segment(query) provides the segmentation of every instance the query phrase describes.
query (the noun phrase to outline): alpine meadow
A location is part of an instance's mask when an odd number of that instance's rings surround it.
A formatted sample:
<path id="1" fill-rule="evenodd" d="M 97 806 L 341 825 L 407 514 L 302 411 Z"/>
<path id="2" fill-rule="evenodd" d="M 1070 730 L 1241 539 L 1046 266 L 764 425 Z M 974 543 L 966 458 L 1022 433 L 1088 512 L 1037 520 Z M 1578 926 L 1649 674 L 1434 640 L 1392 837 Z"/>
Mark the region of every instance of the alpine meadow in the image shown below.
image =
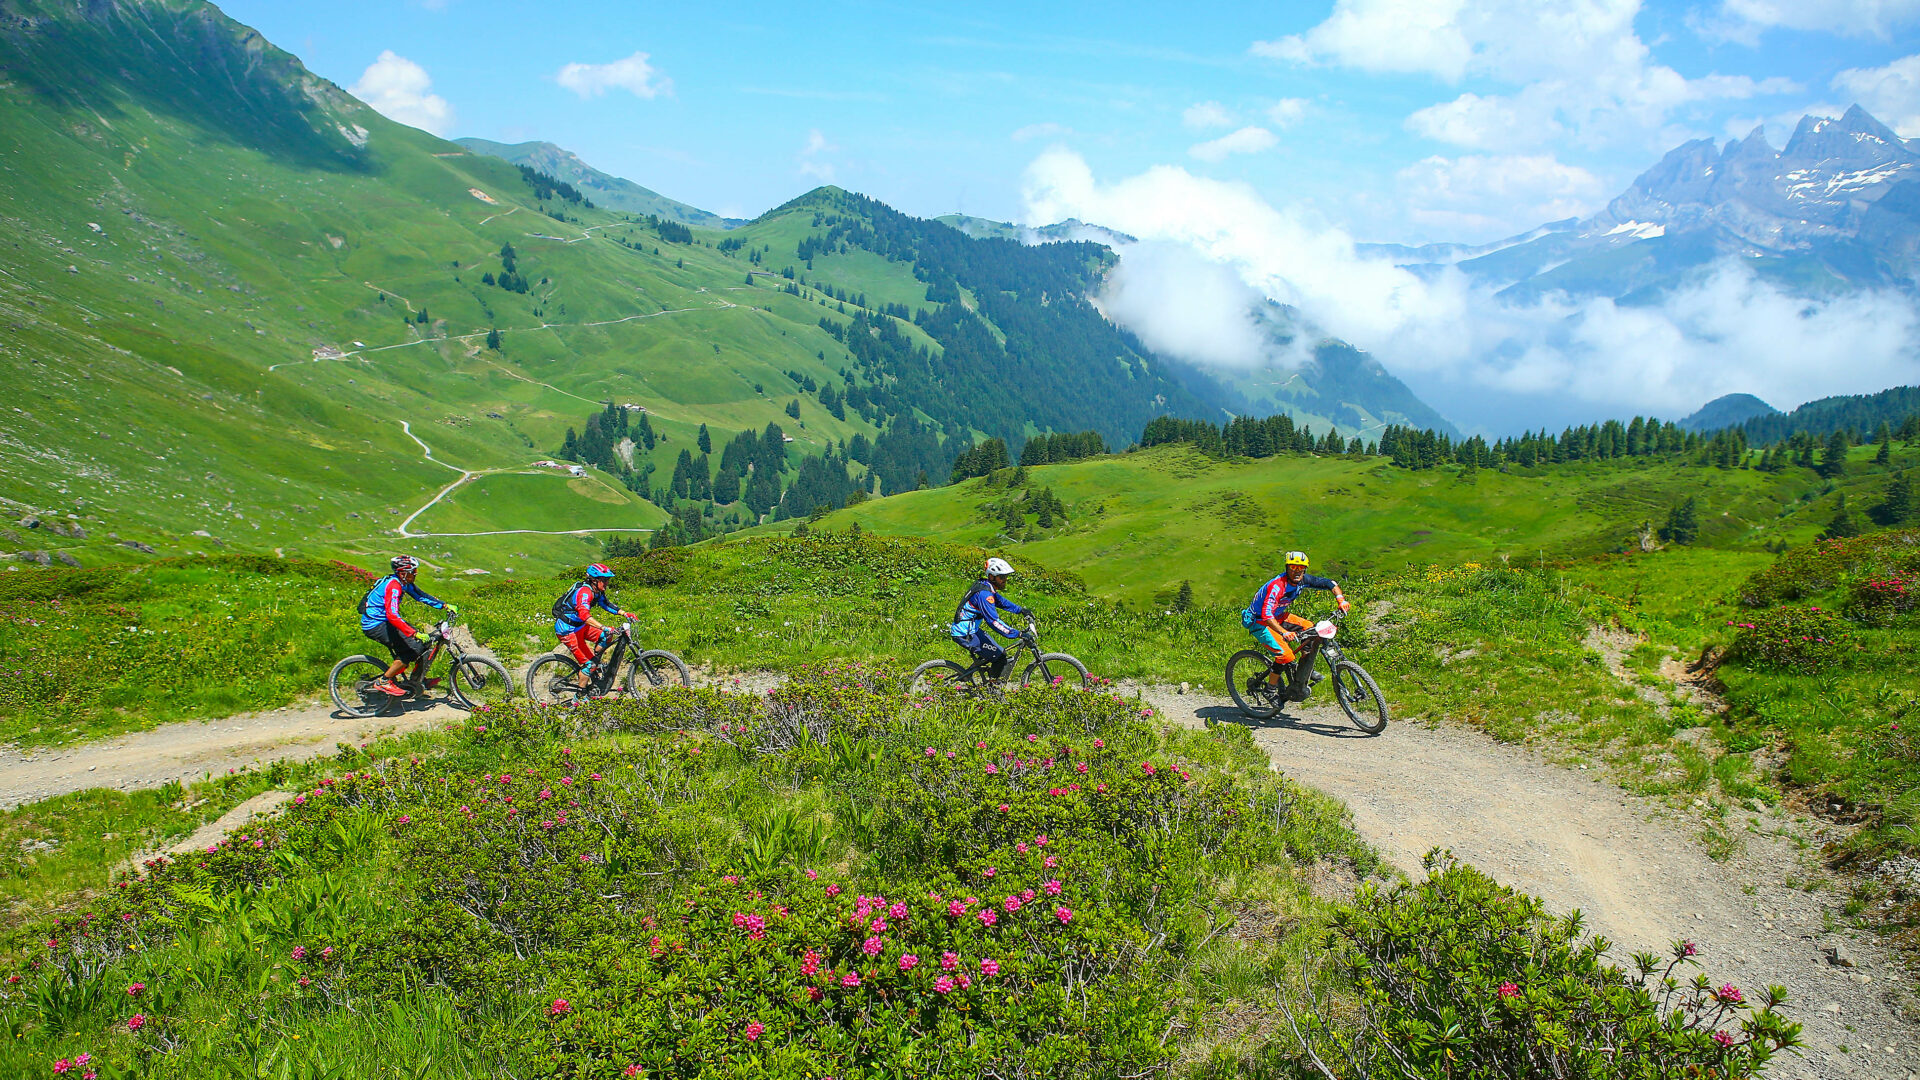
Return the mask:
<path id="1" fill-rule="evenodd" d="M 301 8 L 241 0 L 0 0 L 0 950 L 0 1076 L 96 1079 L 1139 1078 L 1218 1080 L 1915 1077 L 1920 1061 L 1920 124 L 1911 100 L 1919 18 L 1899 5 L 1335 0 L 1295 11 L 710 9 L 462 0 Z"/>

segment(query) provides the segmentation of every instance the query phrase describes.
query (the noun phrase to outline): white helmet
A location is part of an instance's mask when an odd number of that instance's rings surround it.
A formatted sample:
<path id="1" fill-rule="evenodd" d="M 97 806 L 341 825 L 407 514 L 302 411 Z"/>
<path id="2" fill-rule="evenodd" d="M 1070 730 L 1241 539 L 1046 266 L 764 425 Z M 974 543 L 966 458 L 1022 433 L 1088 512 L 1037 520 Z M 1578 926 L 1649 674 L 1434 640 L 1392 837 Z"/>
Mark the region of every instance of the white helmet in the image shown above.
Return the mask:
<path id="1" fill-rule="evenodd" d="M 985 570 L 986 575 L 990 577 L 1011 575 L 1014 571 L 1010 564 L 1003 559 L 993 556 L 986 561 Z"/>

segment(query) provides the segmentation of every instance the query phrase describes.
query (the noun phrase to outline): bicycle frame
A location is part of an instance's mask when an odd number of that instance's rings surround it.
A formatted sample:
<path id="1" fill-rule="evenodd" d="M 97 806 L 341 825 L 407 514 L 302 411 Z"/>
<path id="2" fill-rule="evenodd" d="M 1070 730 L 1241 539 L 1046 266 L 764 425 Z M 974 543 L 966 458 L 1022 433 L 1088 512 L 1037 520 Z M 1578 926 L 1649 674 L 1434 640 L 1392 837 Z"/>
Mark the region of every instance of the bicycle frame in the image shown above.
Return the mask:
<path id="1" fill-rule="evenodd" d="M 1016 661 L 1022 652 L 1031 652 L 1035 659 L 1039 657 L 1040 651 L 1035 640 L 1024 633 L 1006 652 L 1006 671 L 1000 678 L 1001 682 L 1012 675 L 1018 666 Z M 976 656 L 972 664 L 956 677 L 956 681 L 964 682 L 971 679 L 977 674 L 985 674 L 989 668 L 989 661 Z M 986 675 L 990 680 L 992 675 Z"/>

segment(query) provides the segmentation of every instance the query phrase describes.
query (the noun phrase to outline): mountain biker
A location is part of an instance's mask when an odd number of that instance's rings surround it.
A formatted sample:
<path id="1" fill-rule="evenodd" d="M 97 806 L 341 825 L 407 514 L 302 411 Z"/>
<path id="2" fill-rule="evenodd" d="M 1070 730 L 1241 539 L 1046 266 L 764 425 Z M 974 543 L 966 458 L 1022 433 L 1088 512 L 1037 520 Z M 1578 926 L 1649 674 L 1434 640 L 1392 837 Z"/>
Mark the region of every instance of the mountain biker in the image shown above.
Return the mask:
<path id="1" fill-rule="evenodd" d="M 397 555 L 390 560 L 390 574 L 377 580 L 362 599 L 361 610 L 363 635 L 387 647 L 393 661 L 371 688 L 399 698 L 409 692 L 394 682 L 408 666 L 417 662 L 424 653 L 424 642 L 416 637 L 418 632 L 401 617 L 399 609 L 402 597 L 409 597 L 434 609 L 443 609 L 457 617 L 458 609 L 422 591 L 415 583 L 419 561 L 410 555 Z"/>
<path id="2" fill-rule="evenodd" d="M 575 584 L 554 606 L 556 618 L 554 632 L 559 641 L 567 646 L 580 666 L 575 682 L 582 690 L 589 687 L 596 648 L 607 628 L 591 615 L 595 606 L 628 621 L 638 617 L 611 603 L 606 591 L 615 575 L 613 570 L 604 564 L 594 563 L 587 568 L 585 580 Z"/>
<path id="3" fill-rule="evenodd" d="M 1013 569 L 1005 560 L 995 557 L 986 560 L 984 576 L 972 584 L 957 608 L 949 633 L 957 645 L 968 650 L 978 662 L 990 662 L 989 672 L 993 678 L 1001 678 L 1009 658 L 1008 652 L 987 633 L 988 628 L 1011 641 L 1018 639 L 1019 633 L 1001 619 L 1001 612 L 1031 616 L 1030 611 L 1005 597 L 1002 592 Z"/>
<path id="4" fill-rule="evenodd" d="M 1309 559 L 1305 553 L 1297 550 L 1286 553 L 1284 572 L 1263 585 L 1256 593 L 1251 604 L 1242 613 L 1242 623 L 1262 646 L 1276 655 L 1278 665 L 1289 665 L 1297 658 L 1290 644 L 1298 638 L 1292 628 L 1306 628 L 1314 624 L 1290 613 L 1290 608 L 1302 588 L 1332 590 L 1341 613 L 1348 611 L 1350 606 L 1337 583 L 1330 579 L 1308 574 Z M 1278 685 L 1281 675 L 1279 667 L 1275 667 L 1268 673 L 1268 683 Z"/>

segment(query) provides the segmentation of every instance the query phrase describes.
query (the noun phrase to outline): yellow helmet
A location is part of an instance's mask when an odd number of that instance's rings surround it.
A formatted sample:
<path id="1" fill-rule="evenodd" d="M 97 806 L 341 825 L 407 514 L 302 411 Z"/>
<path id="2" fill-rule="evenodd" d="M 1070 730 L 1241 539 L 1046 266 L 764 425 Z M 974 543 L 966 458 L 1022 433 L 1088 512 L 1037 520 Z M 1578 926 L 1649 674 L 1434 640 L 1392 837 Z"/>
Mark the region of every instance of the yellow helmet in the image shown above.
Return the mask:
<path id="1" fill-rule="evenodd" d="M 1305 567 L 1310 566 L 1308 556 L 1302 551 L 1294 550 L 1287 553 L 1285 557 L 1285 563 L 1287 567 L 1298 566 Z"/>

